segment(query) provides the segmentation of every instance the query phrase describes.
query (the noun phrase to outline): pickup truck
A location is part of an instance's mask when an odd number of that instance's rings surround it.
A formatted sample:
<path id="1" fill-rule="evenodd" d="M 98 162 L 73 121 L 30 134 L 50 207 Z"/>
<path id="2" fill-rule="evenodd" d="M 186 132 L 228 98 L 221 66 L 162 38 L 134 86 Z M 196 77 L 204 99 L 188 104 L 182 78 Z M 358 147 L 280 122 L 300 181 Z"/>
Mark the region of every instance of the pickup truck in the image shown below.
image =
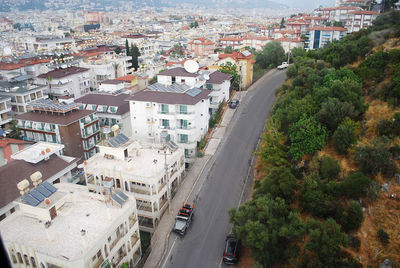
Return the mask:
<path id="1" fill-rule="evenodd" d="M 276 68 L 279 70 L 281 70 L 286 68 L 290 65 L 286 62 L 281 62 L 283 63 Z"/>
<path id="2" fill-rule="evenodd" d="M 173 230 L 173 231 L 182 236 L 184 236 L 194 216 L 194 207 L 192 203 L 190 203 L 184 202 L 181 207 L 175 219 L 175 224 Z"/>

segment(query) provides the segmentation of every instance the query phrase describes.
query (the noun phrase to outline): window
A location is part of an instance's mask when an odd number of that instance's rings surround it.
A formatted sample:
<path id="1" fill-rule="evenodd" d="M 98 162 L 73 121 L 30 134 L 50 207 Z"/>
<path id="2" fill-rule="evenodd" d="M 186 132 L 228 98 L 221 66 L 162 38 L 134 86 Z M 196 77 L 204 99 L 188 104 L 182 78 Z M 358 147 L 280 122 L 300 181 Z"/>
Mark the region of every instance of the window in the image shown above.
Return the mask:
<path id="1" fill-rule="evenodd" d="M 165 119 L 162 119 L 162 120 L 161 124 L 163 128 L 168 129 L 170 125 L 169 124 L 169 120 Z"/>
<path id="2" fill-rule="evenodd" d="M 186 134 L 181 134 L 180 137 L 180 142 L 183 143 L 188 143 L 188 135 Z"/>
<path id="3" fill-rule="evenodd" d="M 35 258 L 34 257 L 30 257 L 32 265 L 33 268 L 36 268 L 37 267 Z"/>
<path id="4" fill-rule="evenodd" d="M 185 105 L 180 105 L 179 110 L 180 113 L 183 114 L 187 114 L 187 106 Z"/>
<path id="5" fill-rule="evenodd" d="M 206 84 L 206 88 L 211 90 L 212 88 L 213 90 L 213 85 L 211 84 Z"/>
<path id="6" fill-rule="evenodd" d="M 168 114 L 169 113 L 169 109 L 168 104 L 161 104 L 161 113 L 164 114 Z"/>

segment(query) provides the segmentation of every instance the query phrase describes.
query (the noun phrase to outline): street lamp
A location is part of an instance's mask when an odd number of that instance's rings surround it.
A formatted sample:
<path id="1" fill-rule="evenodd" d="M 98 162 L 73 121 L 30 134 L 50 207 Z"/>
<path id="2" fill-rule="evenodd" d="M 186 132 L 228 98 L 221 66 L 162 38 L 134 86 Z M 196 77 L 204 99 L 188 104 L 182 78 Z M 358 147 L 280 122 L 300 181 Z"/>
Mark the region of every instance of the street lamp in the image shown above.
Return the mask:
<path id="1" fill-rule="evenodd" d="M 172 214 L 171 213 L 171 193 L 169 181 L 168 167 L 167 160 L 167 148 L 168 136 L 168 132 L 166 131 L 162 131 L 160 134 L 160 140 L 163 145 L 164 153 L 164 164 L 165 174 L 167 182 L 167 190 L 168 208 L 168 215 Z"/>

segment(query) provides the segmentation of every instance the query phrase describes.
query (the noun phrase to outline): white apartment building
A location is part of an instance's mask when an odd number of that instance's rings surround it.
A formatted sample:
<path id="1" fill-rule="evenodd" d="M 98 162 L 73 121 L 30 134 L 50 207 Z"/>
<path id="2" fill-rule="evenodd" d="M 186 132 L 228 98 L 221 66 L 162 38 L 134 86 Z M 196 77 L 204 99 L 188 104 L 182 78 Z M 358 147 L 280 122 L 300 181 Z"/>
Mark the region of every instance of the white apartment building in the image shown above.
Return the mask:
<path id="1" fill-rule="evenodd" d="M 140 34 L 133 34 L 131 35 L 123 36 L 120 41 L 121 45 L 125 45 L 126 39 L 128 42 L 129 46 L 136 45 L 138 48 L 141 55 L 142 56 L 153 56 L 160 51 L 160 49 L 159 42 L 155 42 L 155 40 L 149 36 L 147 36 Z"/>
<path id="2" fill-rule="evenodd" d="M 210 78 L 206 80 L 206 88 L 211 91 L 209 95 L 210 97 L 210 106 L 209 110 L 210 114 L 215 114 L 218 109 L 220 104 L 227 101 L 229 98 L 230 88 L 231 82 L 230 84 L 231 75 L 217 71 L 215 71 L 208 74 L 204 74 Z"/>
<path id="3" fill-rule="evenodd" d="M 25 82 L 14 82 L 0 81 L 0 96 L 6 97 L 10 97 L 11 99 L 10 103 L 11 107 L 11 112 L 10 110 L 11 115 L 20 114 L 24 113 L 28 111 L 27 107 L 31 102 L 35 100 L 47 98 L 48 97 L 44 93 L 46 87 Z M 8 110 L 8 104 L 7 107 Z"/>
<path id="4" fill-rule="evenodd" d="M 10 113 L 11 111 L 11 97 L 7 96 L 4 96 L 0 95 L 0 129 L 7 130 L 9 129 L 9 124 L 12 120 Z"/>
<path id="5" fill-rule="evenodd" d="M 0 173 L 2 176 L 0 192 L 0 222 L 14 213 L 14 212 L 19 210 L 18 203 L 13 202 L 20 196 L 18 190 L 16 187 L 17 183 L 23 178 L 29 178 L 33 174 L 37 175 L 40 171 L 41 179 L 50 183 L 57 183 L 62 182 L 77 183 L 79 180 L 79 176 L 72 175 L 72 170 L 77 167 L 77 159 L 75 158 L 63 155 L 64 144 L 55 144 L 43 142 L 39 142 L 21 150 L 11 155 L 14 160 L 0 167 Z"/>
<path id="6" fill-rule="evenodd" d="M 334 7 L 324 8 L 320 11 L 322 11 L 322 16 L 328 18 L 329 21 L 333 22 L 337 21 L 338 22 L 342 22 L 344 26 L 345 25 L 347 21 L 348 17 L 348 13 L 353 11 L 360 10 L 361 10 L 361 8 L 352 6 L 341 6 L 337 7 Z"/>
<path id="7" fill-rule="evenodd" d="M 347 29 L 342 27 L 315 27 L 307 29 L 307 34 L 305 35 L 309 38 L 305 42 L 305 50 L 320 48 L 325 46 L 328 42 L 332 42 L 334 40 L 339 40 L 347 34 Z"/>
<path id="8" fill-rule="evenodd" d="M 372 11 L 356 10 L 358 11 L 353 11 L 348 13 L 348 19 L 347 19 L 345 27 L 347 28 L 349 33 L 354 32 L 360 31 L 362 29 L 372 26 L 372 22 L 380 15 L 380 13 Z"/>
<path id="9" fill-rule="evenodd" d="M 37 82 L 41 84 L 47 84 L 48 88 L 47 93 L 50 93 L 56 96 L 69 96 L 73 95 L 76 99 L 86 94 L 89 90 L 90 85 L 89 80 L 89 69 L 73 66 L 70 67 L 62 68 L 53 70 L 49 72 L 42 74 L 37 77 Z"/>
<path id="10" fill-rule="evenodd" d="M 185 70 L 185 68 L 181 67 L 176 67 L 162 72 L 157 75 L 157 82 L 163 85 L 168 86 L 172 85 L 174 83 L 181 84 L 185 84 L 191 87 L 195 86 L 200 88 L 203 87 L 205 81 L 201 76 L 199 73 L 191 73 Z"/>
<path id="11" fill-rule="evenodd" d="M 169 139 L 184 148 L 185 158 L 186 163 L 191 163 L 196 155 L 198 142 L 202 140 L 207 132 L 210 116 L 209 112 L 210 104 L 210 96 L 211 91 L 206 89 L 192 88 L 184 84 L 174 84 L 170 86 L 165 86 L 159 83 L 155 83 L 147 88 L 134 94 L 130 99 L 130 105 L 132 132 L 133 138 L 143 141 L 150 142 L 160 142 L 163 134 L 167 135 Z"/>
<path id="12" fill-rule="evenodd" d="M 130 139 L 121 133 L 108 140 L 104 140 L 99 146 L 100 152 L 86 162 L 84 167 L 87 186 L 91 191 L 98 192 L 102 190 L 102 185 L 106 182 L 110 182 L 115 190 L 132 193 L 136 199 L 140 229 L 149 232 L 153 232 L 159 221 L 162 215 L 168 207 L 168 189 L 170 189 L 171 194 L 176 191 L 183 178 L 183 174 L 185 166 L 183 149 L 170 142 L 166 145 L 140 143 L 134 139 Z"/>
<path id="13" fill-rule="evenodd" d="M 264 46 L 268 43 L 272 41 L 272 38 L 264 36 L 246 36 L 244 37 L 243 38 L 243 44 L 244 46 L 248 46 L 254 48 L 259 51 L 263 50 Z"/>
<path id="14" fill-rule="evenodd" d="M 25 46 L 26 50 L 32 53 L 62 51 L 76 50 L 75 44 L 75 40 L 72 38 L 61 38 L 57 36 L 34 36 L 30 37 L 26 37 L 25 40 Z"/>
<path id="15" fill-rule="evenodd" d="M 102 267 L 120 267 L 124 263 L 129 263 L 132 268 L 138 263 L 141 257 L 141 251 L 137 216 L 136 201 L 131 195 L 113 191 L 107 192 L 111 189 L 104 186 L 105 194 L 96 194 L 88 192 L 87 187 L 78 185 L 60 183 L 55 185 L 44 182 L 30 189 L 28 180 L 24 180 L 19 186 L 22 196 L 16 201 L 21 209 L 0 223 L 0 230 L 4 245 L 6 251 L 12 267 L 68 268 L 83 267 L 97 268 Z"/>
<path id="16" fill-rule="evenodd" d="M 123 76 L 127 75 L 129 72 L 129 63 L 130 57 L 120 55 L 112 54 L 102 54 L 104 55 L 89 58 L 80 63 L 81 67 L 89 69 L 90 75 L 90 86 L 95 89 L 99 88 L 100 83 L 106 80 L 111 80 Z"/>
<path id="17" fill-rule="evenodd" d="M 129 103 L 128 98 L 131 96 L 128 94 L 115 94 L 117 95 L 103 93 L 99 94 L 88 94 L 76 100 L 76 103 L 81 103 L 80 109 L 83 109 L 96 111 L 99 121 L 100 127 L 106 126 L 111 127 L 114 125 L 118 124 L 120 130 L 127 135 L 131 137 L 131 131 L 132 131 L 130 114 L 129 107 Z"/>

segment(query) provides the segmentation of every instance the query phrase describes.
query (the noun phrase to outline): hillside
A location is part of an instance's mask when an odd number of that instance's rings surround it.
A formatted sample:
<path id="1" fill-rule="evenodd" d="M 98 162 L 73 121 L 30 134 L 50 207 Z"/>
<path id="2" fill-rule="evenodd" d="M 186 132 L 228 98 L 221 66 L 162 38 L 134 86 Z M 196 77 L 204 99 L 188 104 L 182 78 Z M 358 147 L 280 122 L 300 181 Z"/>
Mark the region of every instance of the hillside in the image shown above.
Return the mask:
<path id="1" fill-rule="evenodd" d="M 241 238 L 255 263 L 252 267 L 376 267 L 386 259 L 390 259 L 395 267 L 400 267 L 400 180 L 396 181 L 396 174 L 400 172 L 400 12 L 390 12 L 379 17 L 372 28 L 350 35 L 341 40 L 328 44 L 325 48 L 311 51 L 294 58 L 294 62 L 287 71 L 287 80 L 278 92 L 277 100 L 264 134 L 255 169 L 256 178 L 252 199 L 236 209 L 229 210 L 234 233 Z"/>

